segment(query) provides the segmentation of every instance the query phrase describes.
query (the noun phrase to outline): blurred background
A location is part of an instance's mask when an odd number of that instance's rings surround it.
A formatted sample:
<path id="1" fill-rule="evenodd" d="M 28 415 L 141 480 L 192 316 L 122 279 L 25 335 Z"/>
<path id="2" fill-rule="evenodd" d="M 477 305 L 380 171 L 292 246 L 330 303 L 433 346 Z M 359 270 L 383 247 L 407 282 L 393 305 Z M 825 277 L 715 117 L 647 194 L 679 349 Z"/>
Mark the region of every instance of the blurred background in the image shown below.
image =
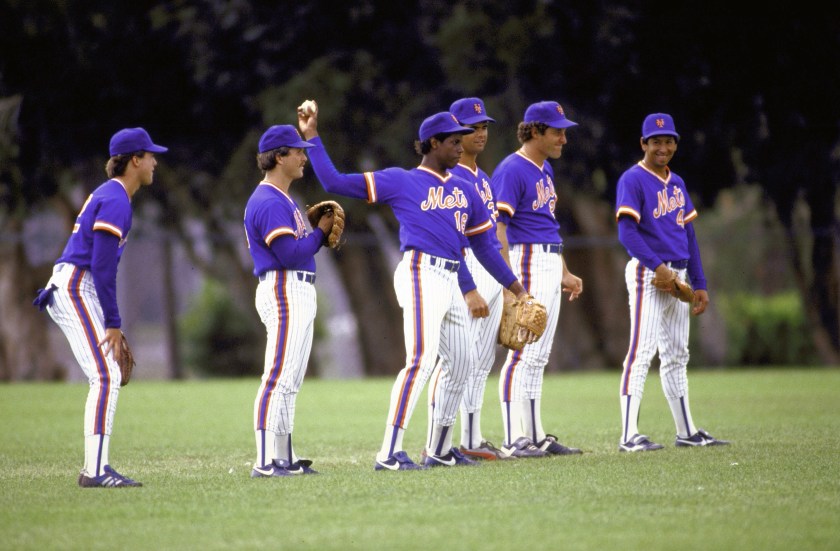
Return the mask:
<path id="1" fill-rule="evenodd" d="M 699 215 L 696 225 L 712 302 L 706 314 L 692 320 L 691 366 L 720 369 L 746 366 L 837 365 L 840 348 L 838 316 L 838 173 L 840 153 L 840 10 L 821 13 L 784 0 L 749 10 L 733 2 L 539 1 L 214 1 L 104 2 L 90 1 L 0 1 L 0 381 L 81 379 L 66 340 L 48 316 L 30 305 L 36 289 L 45 285 L 85 197 L 104 180 L 108 140 L 119 128 L 142 126 L 170 152 L 160 155 L 154 183 L 134 197 L 134 223 L 117 278 L 122 323 L 138 358 L 137 379 L 260 375 L 266 336 L 253 304 L 256 285 L 242 227 L 244 204 L 261 177 L 255 162 L 257 139 L 270 124 L 296 124 L 295 107 L 308 97 L 319 102 L 321 135 L 338 168 L 346 173 L 419 164 L 412 144 L 422 119 L 463 96 L 481 96 L 493 118 L 488 147 L 478 162 L 487 173 L 519 145 L 514 134 L 528 104 L 555 99 L 580 126 L 570 130 L 562 159 L 553 162 L 559 199 L 557 212 L 570 269 L 585 280 L 585 293 L 574 303 L 565 302 L 548 370 L 620 370 L 630 330 L 623 273 L 628 256 L 616 239 L 614 205 L 617 177 L 640 158 L 640 123 L 649 112 L 672 113 L 682 138 L 671 168 L 685 179 Z M 396 373 L 405 361 L 400 316 L 391 279 L 398 252 L 397 226 L 389 208 L 339 197 L 348 214 L 346 243 L 339 252 L 318 252 L 318 317 L 308 376 L 350 378 Z M 300 206 L 328 197 L 309 169 L 291 188 Z"/>

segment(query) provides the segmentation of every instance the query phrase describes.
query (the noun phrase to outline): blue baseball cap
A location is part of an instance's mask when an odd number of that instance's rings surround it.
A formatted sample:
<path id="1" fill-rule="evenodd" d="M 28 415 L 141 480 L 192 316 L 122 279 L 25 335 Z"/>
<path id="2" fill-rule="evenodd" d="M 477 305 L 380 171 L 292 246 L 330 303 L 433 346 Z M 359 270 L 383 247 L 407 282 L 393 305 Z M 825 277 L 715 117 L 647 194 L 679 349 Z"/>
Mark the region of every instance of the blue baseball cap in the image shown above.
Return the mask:
<path id="1" fill-rule="evenodd" d="M 681 137 L 676 131 L 673 119 L 670 114 L 660 113 L 654 113 L 647 116 L 644 120 L 642 127 L 642 139 L 646 141 L 649 137 L 660 135 L 674 136 L 678 141 Z"/>
<path id="2" fill-rule="evenodd" d="M 438 134 L 452 134 L 456 133 L 463 134 L 469 134 L 474 132 L 474 129 L 460 125 L 457 118 L 450 112 L 446 111 L 435 114 L 429 117 L 424 120 L 420 127 L 419 132 L 420 141 L 424 141 Z"/>
<path id="3" fill-rule="evenodd" d="M 153 143 L 147 131 L 141 127 L 123 129 L 114 134 L 110 140 L 109 151 L 110 155 L 113 156 L 142 151 L 157 153 L 163 153 L 168 151 L 168 148 Z"/>
<path id="4" fill-rule="evenodd" d="M 530 105 L 526 110 L 524 117 L 524 123 L 538 122 L 545 124 L 550 127 L 559 129 L 577 126 L 577 123 L 566 118 L 562 107 L 559 103 L 552 101 L 542 101 Z"/>
<path id="5" fill-rule="evenodd" d="M 259 153 L 264 153 L 281 147 L 298 148 L 308 148 L 315 147 L 315 144 L 303 140 L 295 127 L 291 125 L 273 125 L 262 136 L 259 141 Z"/>
<path id="6" fill-rule="evenodd" d="M 480 98 L 474 97 L 469 97 L 457 100 L 452 103 L 449 110 L 462 125 L 471 124 L 476 124 L 482 122 L 497 122 L 492 118 L 487 116 L 484 103 Z"/>

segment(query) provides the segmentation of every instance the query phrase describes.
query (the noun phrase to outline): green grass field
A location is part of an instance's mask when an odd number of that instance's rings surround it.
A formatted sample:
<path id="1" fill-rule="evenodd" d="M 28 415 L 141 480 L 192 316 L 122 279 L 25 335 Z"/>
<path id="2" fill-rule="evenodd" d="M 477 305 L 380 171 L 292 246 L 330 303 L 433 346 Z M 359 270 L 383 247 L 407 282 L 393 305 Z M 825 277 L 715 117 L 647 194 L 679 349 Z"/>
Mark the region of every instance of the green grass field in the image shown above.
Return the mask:
<path id="1" fill-rule="evenodd" d="M 13 384 L 0 386 L 0 508 L 0 549 L 444 549 L 512 549 L 527 548 L 602 549 L 840 549 L 840 369 L 691 372 L 690 381 L 694 420 L 714 435 L 734 441 L 730 447 L 687 449 L 673 447 L 674 427 L 656 375 L 650 374 L 639 427 L 667 449 L 647 454 L 618 454 L 618 374 L 565 374 L 546 377 L 543 402 L 544 426 L 567 443 L 587 450 L 583 456 L 482 463 L 480 467 L 408 472 L 374 472 L 373 459 L 381 441 L 392 380 L 336 381 L 307 380 L 298 399 L 294 442 L 299 455 L 312 458 L 321 476 L 255 480 L 248 477 L 254 457 L 252 407 L 258 380 L 134 382 L 121 392 L 110 461 L 120 471 L 145 483 L 138 489 L 80 489 L 75 482 L 83 461 L 82 416 L 86 384 Z M 484 436 L 500 444 L 501 424 L 494 378 L 490 380 L 483 417 Z M 425 395 L 406 435 L 406 449 L 417 460 L 426 426 Z"/>

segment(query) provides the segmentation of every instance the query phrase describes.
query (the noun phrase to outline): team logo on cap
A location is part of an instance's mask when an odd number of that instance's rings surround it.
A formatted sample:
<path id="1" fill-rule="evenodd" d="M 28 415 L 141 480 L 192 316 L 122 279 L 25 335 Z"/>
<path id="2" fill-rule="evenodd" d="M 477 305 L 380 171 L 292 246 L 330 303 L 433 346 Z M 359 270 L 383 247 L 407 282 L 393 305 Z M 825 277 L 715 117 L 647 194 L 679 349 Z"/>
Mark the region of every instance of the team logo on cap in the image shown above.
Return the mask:
<path id="1" fill-rule="evenodd" d="M 474 103 L 473 106 L 473 108 L 476 114 L 482 114 L 482 108 L 480 104 L 478 103 Z"/>
<path id="2" fill-rule="evenodd" d="M 450 113 L 450 115 L 452 119 L 455 124 L 460 124 L 457 119 L 454 115 Z"/>
<path id="3" fill-rule="evenodd" d="M 562 106 L 559 104 L 557 104 L 557 109 L 558 113 L 562 116 L 564 116 L 564 112 Z"/>
<path id="4" fill-rule="evenodd" d="M 657 118 L 655 121 L 656 126 L 659 128 L 664 128 L 665 126 L 665 122 L 663 118 Z"/>

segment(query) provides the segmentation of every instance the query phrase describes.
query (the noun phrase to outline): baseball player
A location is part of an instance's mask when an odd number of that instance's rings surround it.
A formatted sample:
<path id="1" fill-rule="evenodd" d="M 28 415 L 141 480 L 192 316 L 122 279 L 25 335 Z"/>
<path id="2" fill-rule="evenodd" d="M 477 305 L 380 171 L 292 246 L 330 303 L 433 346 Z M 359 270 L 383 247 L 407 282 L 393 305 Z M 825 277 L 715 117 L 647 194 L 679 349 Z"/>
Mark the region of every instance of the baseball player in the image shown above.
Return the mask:
<path id="1" fill-rule="evenodd" d="M 248 248 L 254 264 L 253 274 L 259 278 L 256 294 L 255 304 L 267 333 L 264 370 L 254 404 L 254 417 L 257 457 L 251 474 L 253 478 L 317 474 L 310 460 L 298 458 L 292 444 L 296 398 L 303 381 L 312 345 L 316 307 L 315 274 L 316 268 L 314 256 L 324 243 L 334 221 L 332 213 L 324 214 L 311 233 L 307 234 L 305 219 L 289 192 L 292 182 L 302 177 L 307 159 L 304 150 L 315 146 L 302 139 L 293 125 L 274 125 L 264 133 L 259 142 L 257 163 L 264 176 L 246 203 L 244 223 Z"/>
<path id="2" fill-rule="evenodd" d="M 481 429 L 481 412 L 487 379 L 494 363 L 498 332 L 502 311 L 502 287 L 478 261 L 467 243 L 465 249 L 464 260 L 475 282 L 477 288 L 465 296 L 471 314 L 468 320 L 468 328 L 475 346 L 475 361 L 468 377 L 460 409 L 461 423 L 461 453 L 472 458 L 491 460 L 509 457 L 493 444 L 484 438 Z M 488 210 L 493 227 L 489 237 L 495 249 L 501 248 L 495 233 L 496 218 L 497 214 L 489 177 L 477 164 L 477 157 L 486 147 L 489 123 L 496 121 L 488 115 L 483 101 L 476 97 L 466 97 L 453 102 L 449 109 L 461 125 L 473 129 L 473 133 L 463 135 L 462 142 L 464 151 L 458 164 L 449 172 L 472 183 L 477 193 Z M 448 383 L 448 366 L 444 367 L 442 357 L 433 373 L 428 394 L 429 402 L 429 435 L 434 417 L 434 394 L 439 385 Z"/>
<path id="3" fill-rule="evenodd" d="M 46 309 L 68 339 L 74 355 L 89 382 L 84 419 L 85 463 L 77 481 L 80 487 L 138 487 L 142 484 L 119 473 L 110 466 L 109 445 L 121 382 L 121 373 L 117 360 L 121 346 L 121 320 L 117 300 L 117 270 L 132 224 L 131 199 L 141 187 L 151 185 L 157 161 L 154 154 L 166 152 L 167 148 L 153 143 L 147 131 L 139 127 L 120 130 L 112 136 L 109 146 L 110 157 L 106 165 L 108 180 L 95 189 L 82 206 L 62 255 L 57 260 L 46 288 L 41 290 L 33 303 L 42 310 Z"/>
<path id="4" fill-rule="evenodd" d="M 494 171 L 491 183 L 498 211 L 497 232 L 505 257 L 530 294 L 547 308 L 548 320 L 545 335 L 535 343 L 527 345 L 520 351 L 510 350 L 501 371 L 499 388 L 505 437 L 504 447 L 516 457 L 580 454 L 581 450 L 562 445 L 555 436 L 545 432 L 541 419 L 541 399 L 544 370 L 549 358 L 561 304 L 561 290 L 570 293 L 569 300 L 576 300 L 583 290 L 583 281 L 570 272 L 562 256 L 563 242 L 559 232 L 559 224 L 554 215 L 557 197 L 555 192 L 553 170 L 547 159 L 558 159 L 567 140 L 566 129 L 578 124 L 566 118 L 561 105 L 553 101 L 542 101 L 528 106 L 516 134 L 522 146 L 503 160 Z"/>
<path id="5" fill-rule="evenodd" d="M 654 354 L 659 353 L 661 383 L 676 425 L 676 446 L 726 445 L 729 441 L 719 440 L 694 425 L 689 406 L 687 373 L 689 328 L 689 311 L 698 316 L 706 310 L 709 298 L 693 222 L 697 214 L 682 178 L 670 170 L 668 164 L 676 152 L 679 139 L 672 116 L 656 112 L 643 119 L 641 143 L 644 158 L 621 175 L 617 186 L 616 213 L 619 239 L 631 257 L 625 269 L 631 327 L 629 349 L 624 361 L 620 387 L 622 425 L 619 452 L 653 451 L 664 448 L 638 431 L 639 411 L 647 374 Z M 654 286 L 654 274 L 664 281 L 672 270 L 684 281 L 687 275 L 695 291 L 695 303 L 689 305 Z"/>
<path id="6" fill-rule="evenodd" d="M 462 236 L 466 235 L 477 258 L 498 281 L 516 295 L 524 297 L 526 292 L 487 237 L 492 225 L 490 214 L 471 184 L 447 172 L 458 163 L 463 152 L 461 137 L 474 131 L 461 125 L 450 112 L 441 112 L 426 118 L 421 125 L 415 148 L 422 157 L 420 165 L 413 169 L 390 168 L 362 174 L 344 174 L 337 172 L 317 133 L 317 109 L 299 109 L 299 124 L 305 138 L 316 146 L 310 150 L 311 163 L 324 188 L 329 192 L 390 205 L 400 225 L 400 245 L 404 256 L 394 273 L 394 284 L 398 301 L 403 309 L 406 361 L 393 386 L 383 443 L 375 461 L 375 470 L 413 470 L 437 466 L 474 465 L 475 461 L 467 458 L 452 446 L 452 429 L 473 360 L 473 347 L 467 329 L 469 312 L 463 295 L 476 288 L 462 259 Z M 438 387 L 435 397 L 435 417 L 429 445 L 422 466 L 413 462 L 403 448 L 403 438 L 415 406 L 436 362 L 439 353 L 447 363 L 451 384 Z"/>

